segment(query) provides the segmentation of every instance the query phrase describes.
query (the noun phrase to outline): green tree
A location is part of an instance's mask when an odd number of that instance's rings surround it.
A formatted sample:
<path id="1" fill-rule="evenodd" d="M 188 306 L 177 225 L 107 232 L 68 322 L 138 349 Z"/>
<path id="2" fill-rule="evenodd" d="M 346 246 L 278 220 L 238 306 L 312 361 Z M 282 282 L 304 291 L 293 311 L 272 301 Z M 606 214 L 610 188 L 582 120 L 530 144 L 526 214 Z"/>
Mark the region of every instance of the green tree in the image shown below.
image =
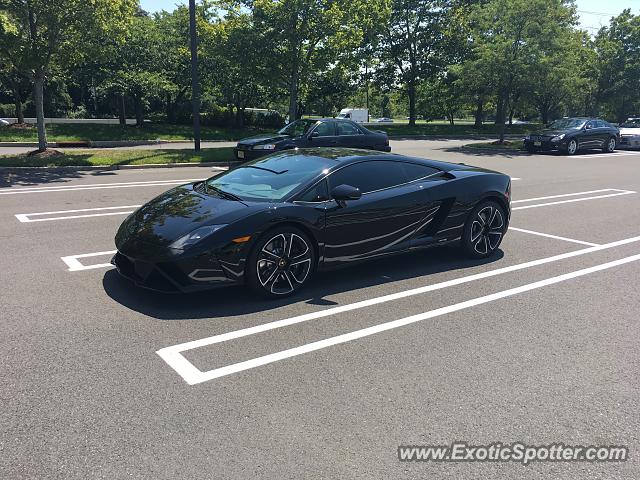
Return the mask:
<path id="1" fill-rule="evenodd" d="M 485 4 L 476 6 L 473 11 L 472 28 L 473 49 L 471 57 L 466 63 L 465 70 L 467 75 L 477 75 L 492 86 L 496 99 L 496 123 L 500 128 L 500 141 L 504 141 L 505 125 L 509 112 L 513 110 L 523 92 L 522 87 L 527 84 L 529 75 L 538 65 L 540 52 L 547 52 L 555 38 L 562 37 L 564 33 L 571 30 L 576 23 L 575 5 L 572 0 L 490 0 Z"/>
<path id="2" fill-rule="evenodd" d="M 637 114 L 640 109 L 640 57 L 640 15 L 633 15 L 630 9 L 626 9 L 622 14 L 612 19 L 610 25 L 601 29 L 596 38 L 596 48 L 598 59 L 599 81 L 600 92 L 599 98 L 606 108 L 607 113 L 620 122 L 624 121 L 628 116 Z"/>
<path id="3" fill-rule="evenodd" d="M 46 150 L 47 144 L 44 118 L 43 95 L 44 84 L 53 64 L 70 64 L 80 61 L 84 55 L 88 55 L 100 48 L 100 42 L 107 38 L 112 38 L 122 32 L 137 5 L 136 0 L 0 0 L 0 11 L 5 19 L 5 23 L 11 25 L 10 33 L 19 46 L 13 52 L 18 56 L 11 59 L 13 65 L 20 69 L 20 73 L 29 78 L 33 85 L 33 94 L 36 110 L 39 150 Z M 1 44 L 4 40 L 4 34 L 0 39 Z"/>

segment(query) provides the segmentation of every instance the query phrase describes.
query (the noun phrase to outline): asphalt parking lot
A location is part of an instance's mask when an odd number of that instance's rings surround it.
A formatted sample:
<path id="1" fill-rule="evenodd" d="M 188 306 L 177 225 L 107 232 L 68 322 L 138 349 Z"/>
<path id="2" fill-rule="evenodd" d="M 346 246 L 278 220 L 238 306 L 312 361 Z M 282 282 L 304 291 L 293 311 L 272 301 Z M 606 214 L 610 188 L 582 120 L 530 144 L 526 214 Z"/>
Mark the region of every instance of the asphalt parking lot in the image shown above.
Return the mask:
<path id="1" fill-rule="evenodd" d="M 405 141 L 392 142 L 394 152 L 488 167 L 513 176 L 512 227 L 496 256 L 486 261 L 468 261 L 450 247 L 381 260 L 316 277 L 310 287 L 292 298 L 263 302 L 240 287 L 184 296 L 167 296 L 136 289 L 109 266 L 114 234 L 127 212 L 176 184 L 211 175 L 211 168 L 4 174 L 0 179 L 0 221 L 2 288 L 0 479 L 189 478 L 483 479 L 487 478 L 640 479 L 640 295 L 640 152 L 589 153 L 572 156 L 458 152 L 461 141 Z M 474 444 L 521 441 L 533 444 L 628 445 L 631 459 L 621 463 L 485 463 L 399 462 L 398 445 L 439 445 L 461 440 Z"/>

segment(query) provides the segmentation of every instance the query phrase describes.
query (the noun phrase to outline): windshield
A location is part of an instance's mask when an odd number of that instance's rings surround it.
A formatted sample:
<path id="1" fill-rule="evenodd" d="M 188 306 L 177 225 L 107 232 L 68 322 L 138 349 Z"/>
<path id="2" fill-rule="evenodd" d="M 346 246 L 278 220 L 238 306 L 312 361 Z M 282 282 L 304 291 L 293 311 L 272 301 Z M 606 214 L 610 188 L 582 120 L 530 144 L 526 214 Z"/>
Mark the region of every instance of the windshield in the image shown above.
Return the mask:
<path id="1" fill-rule="evenodd" d="M 586 119 L 568 118 L 564 118 L 555 121 L 550 125 L 549 129 L 556 129 L 560 130 L 565 129 L 577 129 L 582 127 L 586 123 Z"/>
<path id="2" fill-rule="evenodd" d="M 625 128 L 640 128 L 640 118 L 635 118 L 637 119 L 630 119 L 628 120 L 624 123 L 620 125 L 620 127 Z"/>
<path id="3" fill-rule="evenodd" d="M 293 122 L 287 125 L 278 132 L 278 133 L 295 137 L 304 135 L 309 131 L 311 127 L 317 123 L 317 120 L 305 119 L 301 119 Z"/>
<path id="4" fill-rule="evenodd" d="M 207 180 L 207 186 L 220 192 L 230 194 L 242 200 L 251 201 L 275 202 L 281 201 L 297 188 L 307 183 L 332 165 L 331 161 L 325 158 L 308 155 L 302 155 L 291 152 L 281 152 L 255 160 L 223 174 Z"/>

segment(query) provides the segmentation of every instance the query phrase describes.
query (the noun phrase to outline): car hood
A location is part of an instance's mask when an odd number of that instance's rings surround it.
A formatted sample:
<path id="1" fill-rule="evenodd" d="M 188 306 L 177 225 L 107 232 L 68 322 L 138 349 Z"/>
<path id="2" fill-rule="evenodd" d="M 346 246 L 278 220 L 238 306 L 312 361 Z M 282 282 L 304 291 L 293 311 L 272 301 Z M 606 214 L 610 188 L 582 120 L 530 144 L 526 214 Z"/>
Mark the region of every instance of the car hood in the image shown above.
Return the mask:
<path id="1" fill-rule="evenodd" d="M 150 244 L 160 246 L 168 246 L 181 237 L 200 227 L 208 225 L 227 224 L 248 216 L 257 205 L 233 200 L 229 200 L 200 193 L 194 190 L 194 184 L 188 184 L 168 191 L 152 200 L 141 207 L 124 221 L 116 236 L 116 245 L 119 249 L 134 244 Z"/>
<path id="2" fill-rule="evenodd" d="M 291 138 L 289 135 L 277 134 L 266 134 L 254 136 L 243 139 L 238 142 L 238 145 L 243 145 L 250 146 L 262 144 L 272 143 L 276 143 L 283 140 Z"/>
<path id="3" fill-rule="evenodd" d="M 622 127 L 621 129 L 620 127 L 620 134 L 623 135 L 635 135 L 640 136 L 640 128 L 626 128 Z"/>

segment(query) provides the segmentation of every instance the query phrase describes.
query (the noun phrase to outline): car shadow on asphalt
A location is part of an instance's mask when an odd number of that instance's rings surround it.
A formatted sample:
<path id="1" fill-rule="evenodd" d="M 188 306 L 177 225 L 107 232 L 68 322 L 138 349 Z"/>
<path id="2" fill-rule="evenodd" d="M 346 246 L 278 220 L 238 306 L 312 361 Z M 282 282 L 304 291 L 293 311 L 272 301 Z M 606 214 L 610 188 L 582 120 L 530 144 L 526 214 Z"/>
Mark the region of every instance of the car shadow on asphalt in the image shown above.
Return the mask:
<path id="1" fill-rule="evenodd" d="M 243 286 L 236 286 L 189 294 L 165 294 L 149 291 L 132 285 L 130 281 L 120 276 L 114 268 L 106 272 L 103 279 L 103 287 L 108 296 L 125 307 L 156 319 L 165 320 L 208 319 L 253 314 L 301 302 L 311 305 L 322 306 L 335 306 L 340 304 L 327 298 L 333 295 L 406 280 L 454 270 L 460 270 L 499 261 L 505 255 L 500 249 L 491 258 L 480 260 L 467 259 L 456 247 L 444 246 L 438 248 L 404 254 L 377 260 L 334 271 L 318 273 L 302 291 L 290 297 L 271 299 L 262 299 Z M 366 299 L 356 295 L 353 302 Z M 390 291 L 398 291 L 396 287 Z"/>

